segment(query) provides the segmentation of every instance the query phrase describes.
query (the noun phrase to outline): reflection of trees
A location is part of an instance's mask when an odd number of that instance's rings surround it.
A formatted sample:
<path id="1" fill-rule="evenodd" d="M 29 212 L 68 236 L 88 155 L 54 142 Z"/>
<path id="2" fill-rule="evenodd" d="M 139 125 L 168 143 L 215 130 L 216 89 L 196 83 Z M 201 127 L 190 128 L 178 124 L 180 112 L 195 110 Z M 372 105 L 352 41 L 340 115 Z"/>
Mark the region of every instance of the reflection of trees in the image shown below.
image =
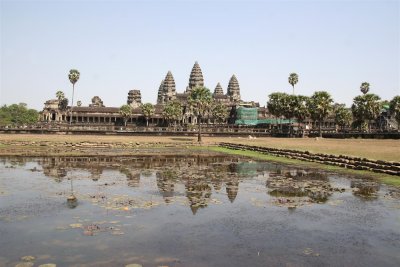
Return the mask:
<path id="1" fill-rule="evenodd" d="M 333 189 L 330 184 L 326 173 L 314 172 L 309 172 L 298 170 L 292 170 L 277 174 L 270 175 L 270 179 L 266 180 L 266 187 L 269 189 L 268 194 L 274 197 L 307 197 L 316 202 L 325 202 L 332 193 Z"/>
<path id="2" fill-rule="evenodd" d="M 99 167 L 93 167 L 95 168 L 91 168 L 90 171 L 91 175 L 91 179 L 94 181 L 98 181 L 100 179 L 102 172 L 103 174 L 103 169 Z"/>
<path id="3" fill-rule="evenodd" d="M 170 203 L 170 198 L 174 196 L 174 185 L 175 173 L 169 170 L 165 170 L 167 171 L 156 172 L 157 185 L 158 189 L 163 198 L 166 203 Z"/>

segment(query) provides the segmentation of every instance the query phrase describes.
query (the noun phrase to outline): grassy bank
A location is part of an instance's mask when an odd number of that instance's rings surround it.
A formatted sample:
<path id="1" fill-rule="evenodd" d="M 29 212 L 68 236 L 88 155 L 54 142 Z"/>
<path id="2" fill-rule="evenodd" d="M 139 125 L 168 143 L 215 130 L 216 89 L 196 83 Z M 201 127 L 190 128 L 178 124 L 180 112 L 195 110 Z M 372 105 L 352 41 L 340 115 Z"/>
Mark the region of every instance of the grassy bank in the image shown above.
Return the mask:
<path id="1" fill-rule="evenodd" d="M 260 160 L 270 161 L 283 164 L 294 165 L 298 167 L 312 168 L 316 168 L 328 171 L 331 171 L 343 174 L 351 175 L 370 178 L 377 180 L 386 184 L 395 186 L 400 188 L 400 177 L 384 174 L 367 171 L 359 170 L 346 169 L 341 167 L 334 166 L 321 164 L 313 162 L 309 162 L 286 158 L 284 157 L 279 157 L 268 155 L 253 151 L 248 151 L 236 150 L 225 148 L 213 146 L 207 147 L 193 147 L 190 149 L 199 150 L 205 150 L 215 152 L 225 153 L 225 154 L 241 156 L 249 157 Z"/>

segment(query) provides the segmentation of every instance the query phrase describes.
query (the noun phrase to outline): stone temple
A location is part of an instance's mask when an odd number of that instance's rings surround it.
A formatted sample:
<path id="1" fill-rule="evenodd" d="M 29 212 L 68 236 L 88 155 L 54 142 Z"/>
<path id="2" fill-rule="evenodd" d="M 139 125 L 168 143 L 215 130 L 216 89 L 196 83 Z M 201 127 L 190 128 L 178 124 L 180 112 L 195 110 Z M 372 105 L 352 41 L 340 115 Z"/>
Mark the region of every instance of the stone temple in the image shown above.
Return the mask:
<path id="1" fill-rule="evenodd" d="M 88 106 L 79 106 L 69 107 L 63 110 L 60 107 L 58 99 L 47 100 L 41 115 L 41 121 L 51 123 L 68 123 L 72 113 L 72 122 L 76 125 L 85 125 L 89 124 L 106 125 L 123 125 L 123 120 L 122 116 L 119 112 L 119 107 L 106 107 L 102 99 L 96 95 Z M 177 92 L 176 87 L 175 80 L 171 71 L 167 72 L 158 89 L 155 111 L 149 121 L 150 125 L 155 126 L 165 126 L 166 124 L 163 113 L 165 105 L 172 101 L 179 101 L 183 107 L 182 117 L 180 123 L 182 125 L 188 125 L 197 123 L 197 119 L 194 115 L 190 113 L 187 103 L 190 92 L 195 88 L 199 86 L 205 86 L 205 82 L 202 71 L 198 62 L 195 62 L 189 76 L 188 84 L 182 93 Z M 259 108 L 259 104 L 255 102 L 246 102 L 241 99 L 241 95 L 239 82 L 236 76 L 232 74 L 225 93 L 220 83 L 217 84 L 212 94 L 213 99 L 217 102 L 221 103 L 227 107 L 230 115 L 226 120 L 224 124 L 234 123 L 235 117 L 235 110 L 240 107 L 257 107 L 259 116 L 263 117 L 266 115 L 265 108 Z M 128 122 L 128 125 L 143 125 L 145 120 L 141 108 L 142 102 L 140 90 L 135 89 L 128 92 L 126 103 L 132 107 L 132 115 Z M 206 119 L 203 123 L 215 123 L 210 119 Z"/>

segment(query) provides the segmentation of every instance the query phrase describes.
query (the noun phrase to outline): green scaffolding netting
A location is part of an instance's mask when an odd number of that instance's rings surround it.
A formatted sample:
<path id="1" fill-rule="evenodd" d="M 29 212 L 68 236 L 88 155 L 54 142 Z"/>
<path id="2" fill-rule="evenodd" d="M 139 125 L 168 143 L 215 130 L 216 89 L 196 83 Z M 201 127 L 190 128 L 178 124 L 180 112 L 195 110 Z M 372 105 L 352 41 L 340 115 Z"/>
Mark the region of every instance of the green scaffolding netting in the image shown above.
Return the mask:
<path id="1" fill-rule="evenodd" d="M 296 120 L 292 119 L 293 120 L 281 119 L 258 119 L 258 108 L 247 108 L 241 107 L 237 109 L 236 118 L 237 116 L 237 118 L 235 122 L 236 125 L 249 125 L 270 124 L 283 124 L 296 123 Z"/>

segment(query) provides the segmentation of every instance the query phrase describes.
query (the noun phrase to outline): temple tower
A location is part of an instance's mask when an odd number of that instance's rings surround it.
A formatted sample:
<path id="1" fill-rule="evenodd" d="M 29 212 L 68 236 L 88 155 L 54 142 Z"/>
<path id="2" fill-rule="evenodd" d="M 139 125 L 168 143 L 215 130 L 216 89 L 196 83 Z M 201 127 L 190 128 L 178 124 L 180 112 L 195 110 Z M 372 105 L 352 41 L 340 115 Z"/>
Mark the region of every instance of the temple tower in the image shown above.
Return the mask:
<path id="1" fill-rule="evenodd" d="M 187 93 L 191 91 L 194 88 L 200 86 L 204 86 L 204 81 L 202 72 L 200 67 L 197 61 L 196 61 L 192 69 L 189 80 L 189 84 L 186 90 Z"/>
<path id="2" fill-rule="evenodd" d="M 140 90 L 130 90 L 128 94 L 127 100 L 127 104 L 131 106 L 132 108 L 136 108 L 140 107 L 142 103 L 141 98 L 141 94 Z"/>
<path id="3" fill-rule="evenodd" d="M 220 84 L 219 82 L 215 88 L 214 92 L 214 96 L 217 95 L 223 95 L 224 93 L 223 94 L 223 89 L 221 85 Z"/>
<path id="4" fill-rule="evenodd" d="M 163 103 L 165 104 L 176 99 L 176 87 L 174 79 L 172 74 L 169 70 L 166 76 L 162 85 L 163 99 Z"/>
<path id="5" fill-rule="evenodd" d="M 91 101 L 92 101 L 92 104 L 89 105 L 89 107 L 104 107 L 104 106 L 103 102 L 99 96 L 94 96 Z"/>
<path id="6" fill-rule="evenodd" d="M 240 101 L 241 98 L 240 93 L 240 89 L 238 81 L 235 75 L 233 75 L 230 80 L 228 85 L 227 94 L 230 97 L 231 101 Z"/>
<path id="7" fill-rule="evenodd" d="M 164 80 L 162 80 L 158 90 L 157 103 L 158 104 L 164 104 L 163 101 L 163 90 Z"/>

